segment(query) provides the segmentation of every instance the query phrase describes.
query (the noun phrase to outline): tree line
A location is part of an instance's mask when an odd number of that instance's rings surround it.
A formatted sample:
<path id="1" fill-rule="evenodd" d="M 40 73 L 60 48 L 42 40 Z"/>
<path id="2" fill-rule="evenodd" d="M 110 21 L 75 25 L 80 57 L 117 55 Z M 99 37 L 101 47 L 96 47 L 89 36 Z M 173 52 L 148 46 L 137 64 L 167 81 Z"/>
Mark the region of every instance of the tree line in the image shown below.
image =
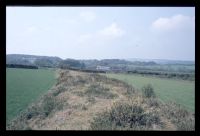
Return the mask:
<path id="1" fill-rule="evenodd" d="M 38 69 L 38 67 L 36 66 L 28 65 L 14 64 L 6 64 L 6 67 L 9 68 L 20 68 L 33 69 Z"/>

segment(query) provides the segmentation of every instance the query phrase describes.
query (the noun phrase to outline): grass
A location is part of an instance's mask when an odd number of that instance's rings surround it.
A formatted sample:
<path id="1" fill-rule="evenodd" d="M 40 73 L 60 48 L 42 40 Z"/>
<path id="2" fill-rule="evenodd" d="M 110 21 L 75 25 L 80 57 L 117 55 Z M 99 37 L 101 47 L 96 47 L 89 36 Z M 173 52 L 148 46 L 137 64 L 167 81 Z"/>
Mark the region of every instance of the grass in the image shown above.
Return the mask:
<path id="1" fill-rule="evenodd" d="M 6 121 L 7 123 L 21 112 L 25 110 L 29 104 L 35 101 L 40 95 L 45 93 L 46 92 L 52 87 L 55 82 L 55 74 L 53 70 L 37 69 L 38 70 L 28 69 L 23 69 L 7 68 L 6 71 Z"/>
<path id="2" fill-rule="evenodd" d="M 7 130 L 58 130 L 97 130 L 194 130 L 194 115 L 176 104 L 166 103 L 168 104 L 163 103 L 156 97 L 149 96 L 154 89 L 150 85 L 145 87 L 148 97 L 139 92 L 134 88 L 126 83 L 123 82 L 116 79 L 107 78 L 104 76 L 72 71 L 67 72 L 59 71 L 58 84 L 54 86 L 37 100 L 30 104 L 27 109 L 22 112 L 13 120 L 8 123 L 6 127 Z M 79 81 L 80 77 L 86 82 L 84 85 Z"/>
<path id="3" fill-rule="evenodd" d="M 114 99 L 112 98 L 117 97 L 117 95 L 110 92 L 109 88 L 107 88 L 97 84 L 93 84 L 90 86 L 89 87 L 85 92 L 85 94 L 86 94 L 90 97 L 95 96 L 93 97 L 98 97 L 108 99 Z"/>
<path id="4" fill-rule="evenodd" d="M 179 104 L 188 110 L 194 112 L 195 106 L 195 83 L 191 81 L 187 81 L 170 79 L 165 79 L 153 77 L 145 77 L 138 75 L 130 74 L 132 75 L 124 74 L 105 74 L 109 77 L 121 80 L 126 82 L 141 90 L 144 85 L 148 84 L 152 84 L 157 97 L 158 97 L 165 102 L 173 101 Z"/>

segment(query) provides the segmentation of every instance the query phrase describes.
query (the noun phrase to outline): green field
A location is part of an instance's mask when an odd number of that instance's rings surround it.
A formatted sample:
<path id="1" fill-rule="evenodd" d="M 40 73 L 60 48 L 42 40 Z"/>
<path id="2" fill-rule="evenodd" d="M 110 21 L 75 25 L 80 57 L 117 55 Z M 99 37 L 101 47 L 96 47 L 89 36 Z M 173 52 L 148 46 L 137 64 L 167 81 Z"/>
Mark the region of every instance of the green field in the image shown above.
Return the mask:
<path id="1" fill-rule="evenodd" d="M 130 74 L 132 75 L 124 74 L 105 74 L 109 77 L 119 79 L 124 81 L 128 83 L 141 90 L 141 89 L 144 85 L 149 83 L 153 85 L 155 92 L 158 97 L 165 102 L 172 101 L 178 103 L 188 110 L 194 112 L 195 108 L 195 83 L 191 81 L 187 81 L 170 79 L 165 79 L 153 77 L 145 77 L 138 75 Z"/>
<path id="2" fill-rule="evenodd" d="M 49 89 L 52 87 L 55 82 L 55 72 L 54 70 L 36 69 L 32 69 L 10 68 L 6 68 L 6 119 L 7 123 L 22 111 L 31 103 L 36 100 Z"/>

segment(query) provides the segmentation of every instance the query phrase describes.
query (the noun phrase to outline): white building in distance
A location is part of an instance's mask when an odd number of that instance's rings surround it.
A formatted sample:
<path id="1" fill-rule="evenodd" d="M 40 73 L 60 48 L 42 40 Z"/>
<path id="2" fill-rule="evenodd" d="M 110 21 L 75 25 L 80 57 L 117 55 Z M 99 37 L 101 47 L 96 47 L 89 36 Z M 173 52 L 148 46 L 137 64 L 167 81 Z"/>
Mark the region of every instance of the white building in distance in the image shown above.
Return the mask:
<path id="1" fill-rule="evenodd" d="M 109 71 L 110 69 L 110 67 L 104 66 L 97 66 L 96 69 L 98 70 Z"/>

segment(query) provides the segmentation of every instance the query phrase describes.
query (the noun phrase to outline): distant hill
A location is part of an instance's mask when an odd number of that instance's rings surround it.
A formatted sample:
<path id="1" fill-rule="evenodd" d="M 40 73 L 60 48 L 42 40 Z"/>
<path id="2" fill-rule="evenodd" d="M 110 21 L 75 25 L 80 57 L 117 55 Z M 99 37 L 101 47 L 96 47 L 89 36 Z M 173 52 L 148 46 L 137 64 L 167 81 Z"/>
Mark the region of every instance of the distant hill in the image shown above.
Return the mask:
<path id="1" fill-rule="evenodd" d="M 62 60 L 61 58 L 57 57 L 41 56 L 32 55 L 16 54 L 10 54 L 6 55 L 6 64 L 11 64 L 28 65 L 32 65 L 42 67 L 57 67 Z"/>
<path id="2" fill-rule="evenodd" d="M 96 60 L 98 59 L 83 60 L 71 59 L 69 58 L 64 60 L 58 57 L 54 56 L 39 56 L 35 55 L 15 54 L 10 54 L 6 55 L 6 64 L 28 65 L 30 65 L 40 67 L 78 67 L 76 68 L 95 70 L 97 66 L 106 66 L 111 68 L 112 69 L 117 69 L 122 71 L 140 69 L 163 70 L 161 69 L 167 70 L 172 69 L 180 72 L 181 71 L 187 71 L 188 69 L 194 71 L 194 67 L 195 63 L 194 61 L 189 61 L 173 60 L 153 59 L 137 59 L 133 58 L 129 59 L 108 59 Z M 170 65 L 183 65 L 188 67 L 186 68 L 187 67 L 182 68 L 182 66 L 175 67 L 171 68 Z"/>
<path id="3" fill-rule="evenodd" d="M 137 61 L 148 62 L 152 61 L 159 64 L 177 64 L 182 65 L 180 64 L 185 65 L 194 65 L 195 63 L 195 61 L 191 61 L 179 60 L 173 60 L 159 59 L 145 59 L 133 58 L 129 58 L 131 59 L 127 59 L 125 60 L 133 62 Z"/>
<path id="4" fill-rule="evenodd" d="M 151 65 L 157 65 L 157 63 L 153 61 L 146 62 L 144 61 L 131 61 L 123 59 L 105 59 L 99 60 L 93 59 L 95 60 L 79 60 L 84 63 L 86 63 L 84 64 L 88 67 L 96 67 L 98 65 L 107 66 L 114 67 L 118 66 L 118 68 L 121 64 L 121 66 L 132 65 L 144 66 Z"/>

